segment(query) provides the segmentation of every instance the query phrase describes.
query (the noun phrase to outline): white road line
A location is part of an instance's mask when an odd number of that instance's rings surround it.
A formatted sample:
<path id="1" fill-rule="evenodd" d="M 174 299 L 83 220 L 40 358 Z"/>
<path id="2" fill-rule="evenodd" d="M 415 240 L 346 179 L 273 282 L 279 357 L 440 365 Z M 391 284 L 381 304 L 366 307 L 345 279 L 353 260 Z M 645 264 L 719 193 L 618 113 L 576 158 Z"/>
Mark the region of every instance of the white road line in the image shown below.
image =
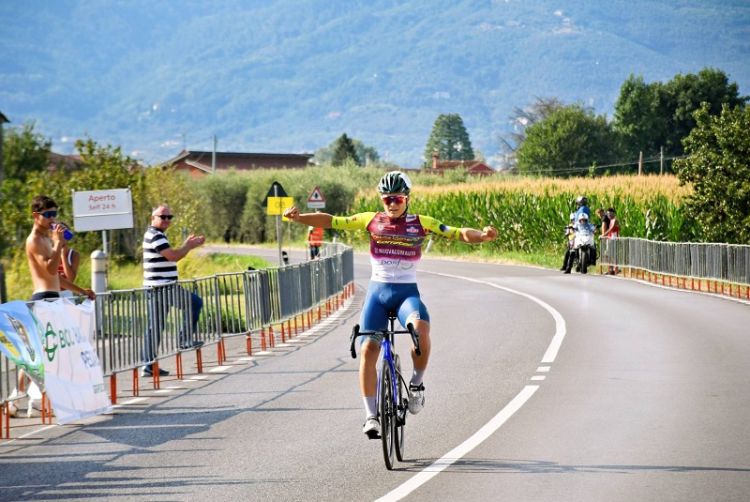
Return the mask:
<path id="1" fill-rule="evenodd" d="M 493 434 L 529 400 L 539 387 L 538 385 L 527 385 L 492 419 L 469 438 L 435 462 L 393 490 L 377 500 L 385 502 L 398 501 L 405 497 L 439 473 L 460 459 Z M 531 295 L 486 281 L 451 274 L 423 271 L 430 274 L 453 278 L 481 284 L 506 291 L 526 298 L 538 304 L 550 313 L 555 321 L 556 331 L 542 359 L 542 363 L 548 364 L 554 362 L 566 333 L 566 327 L 565 320 L 559 312 L 543 301 Z M 535 377 L 531 379 L 544 380 L 544 376 Z"/>
<path id="2" fill-rule="evenodd" d="M 520 409 L 539 387 L 532 385 L 526 385 L 516 397 L 512 400 L 494 417 L 468 439 L 401 485 L 376 501 L 389 502 L 400 500 L 463 457 L 497 431 L 514 413 Z"/>
<path id="3" fill-rule="evenodd" d="M 113 406 L 114 407 L 126 406 L 129 405 L 134 404 L 145 401 L 149 398 L 146 397 L 137 397 L 133 398 Z"/>
<path id="4" fill-rule="evenodd" d="M 533 381 L 542 381 L 546 379 L 546 376 L 540 375 L 535 375 L 537 376 L 532 376 L 531 379 Z"/>
<path id="5" fill-rule="evenodd" d="M 544 373 L 546 373 L 550 371 L 550 367 L 548 366 L 541 366 L 537 368 L 537 372 Z"/>
<path id="6" fill-rule="evenodd" d="M 10 439 L 1 444 L 5 446 L 14 442 L 21 439 L 24 439 L 35 434 L 40 433 L 47 430 L 58 426 L 58 424 L 51 424 L 36 430 L 31 431 L 16 438 Z"/>
<path id="7" fill-rule="evenodd" d="M 228 370 L 232 368 L 234 366 L 218 366 L 209 370 L 210 373 L 214 373 Z"/>

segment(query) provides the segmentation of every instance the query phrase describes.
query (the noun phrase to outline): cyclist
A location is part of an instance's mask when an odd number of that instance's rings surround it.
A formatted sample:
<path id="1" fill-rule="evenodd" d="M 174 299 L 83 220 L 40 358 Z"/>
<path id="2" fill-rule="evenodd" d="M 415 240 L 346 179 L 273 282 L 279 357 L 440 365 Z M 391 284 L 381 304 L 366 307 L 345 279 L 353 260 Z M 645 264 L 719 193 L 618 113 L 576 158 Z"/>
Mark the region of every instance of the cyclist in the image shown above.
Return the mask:
<path id="1" fill-rule="evenodd" d="M 380 179 L 377 189 L 383 204 L 383 210 L 379 212 L 365 212 L 346 217 L 333 216 L 326 213 L 313 213 L 301 214 L 296 207 L 288 208 L 283 215 L 293 221 L 310 226 L 343 230 L 364 230 L 370 233 L 371 278 L 360 321 L 363 331 L 375 331 L 387 329 L 387 313 L 393 310 L 404 327 L 411 321 L 419 333 L 421 354 L 417 357 L 412 346 L 413 371 L 409 387 L 409 410 L 413 415 L 420 412 L 424 404 L 424 388 L 423 381 L 430 353 L 430 327 L 428 310 L 421 300 L 416 281 L 416 266 L 421 257 L 421 248 L 427 232 L 469 243 L 480 243 L 494 240 L 497 236 L 497 230 L 488 225 L 482 230 L 450 227 L 428 216 L 408 213 L 408 205 L 412 184 L 407 175 L 399 171 L 390 171 Z M 367 417 L 362 431 L 371 439 L 379 437 L 380 425 L 377 416 L 376 392 L 377 380 L 376 368 L 382 337 L 373 336 L 365 338 L 362 344 L 359 374 L 360 387 Z"/>

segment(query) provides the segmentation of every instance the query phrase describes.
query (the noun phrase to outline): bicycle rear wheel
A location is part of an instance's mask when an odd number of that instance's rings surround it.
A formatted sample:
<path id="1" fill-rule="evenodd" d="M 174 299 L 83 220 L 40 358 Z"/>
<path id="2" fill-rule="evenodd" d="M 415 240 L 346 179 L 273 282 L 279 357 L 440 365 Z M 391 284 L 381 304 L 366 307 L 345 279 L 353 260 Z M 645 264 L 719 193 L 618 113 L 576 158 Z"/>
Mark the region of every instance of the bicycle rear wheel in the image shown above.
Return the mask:
<path id="1" fill-rule="evenodd" d="M 404 461 L 405 442 L 404 437 L 406 415 L 408 410 L 408 404 L 405 397 L 408 393 L 405 382 L 401 376 L 399 355 L 395 354 L 394 358 L 396 369 L 396 376 L 398 383 L 398 394 L 395 400 L 397 404 L 394 431 L 394 438 L 396 457 L 399 461 Z"/>
<path id="2" fill-rule="evenodd" d="M 388 470 L 392 470 L 394 462 L 393 456 L 394 452 L 395 420 L 392 376 L 388 362 L 383 359 L 381 371 L 380 390 L 379 394 L 380 400 L 379 406 L 380 408 L 381 436 L 385 465 Z"/>

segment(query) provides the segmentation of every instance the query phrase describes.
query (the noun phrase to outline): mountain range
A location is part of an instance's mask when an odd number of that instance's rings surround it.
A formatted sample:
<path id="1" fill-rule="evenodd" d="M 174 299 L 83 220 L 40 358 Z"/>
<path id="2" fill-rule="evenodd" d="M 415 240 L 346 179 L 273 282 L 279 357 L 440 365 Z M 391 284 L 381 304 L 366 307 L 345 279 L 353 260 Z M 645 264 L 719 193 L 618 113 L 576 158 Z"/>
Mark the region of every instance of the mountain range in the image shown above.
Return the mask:
<path id="1" fill-rule="evenodd" d="M 52 139 L 54 152 L 71 153 L 76 138 L 88 136 L 99 143 L 122 146 L 124 152 L 150 164 L 165 160 L 183 150 L 211 150 L 215 135 L 219 151 L 309 153 L 328 145 L 343 133 L 377 149 L 382 159 L 408 167 L 420 166 L 432 125 L 440 113 L 459 113 L 475 148 L 495 167 L 500 162 L 500 138 L 516 126 L 511 119 L 514 109 L 529 106 L 538 97 L 556 97 L 567 103 L 581 103 L 610 118 L 623 81 L 631 74 L 642 75 L 646 81 L 668 81 L 679 73 L 696 73 L 706 66 L 723 70 L 744 96 L 750 93 L 750 3 L 746 0 L 273 0 L 176 1 L 156 0 L 90 0 L 28 1 L 0 0 L 0 110 L 15 126 L 34 120 L 37 131 Z"/>

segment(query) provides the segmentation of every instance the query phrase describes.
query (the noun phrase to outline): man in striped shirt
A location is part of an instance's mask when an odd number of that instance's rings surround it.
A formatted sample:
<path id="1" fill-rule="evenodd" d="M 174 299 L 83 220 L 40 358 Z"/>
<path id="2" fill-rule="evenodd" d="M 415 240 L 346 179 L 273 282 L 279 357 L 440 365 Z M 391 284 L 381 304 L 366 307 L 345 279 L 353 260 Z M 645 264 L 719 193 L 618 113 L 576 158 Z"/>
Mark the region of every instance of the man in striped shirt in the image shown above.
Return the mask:
<path id="1" fill-rule="evenodd" d="M 178 339 L 178 347 L 183 350 L 197 348 L 203 345 L 202 341 L 191 340 L 191 333 L 195 333 L 203 302 L 197 294 L 189 292 L 177 284 L 178 277 L 177 262 L 183 258 L 192 250 L 202 245 L 205 241 L 204 235 L 189 235 L 180 248 L 171 248 L 165 232 L 169 227 L 174 216 L 169 205 L 161 204 L 152 211 L 151 224 L 146 230 L 143 241 L 144 286 L 148 288 L 146 292 L 149 319 L 144 342 L 143 358 L 144 364 L 142 376 L 152 376 L 153 372 L 152 364 L 156 358 L 161 336 L 170 308 L 174 306 L 182 311 L 183 326 Z M 162 376 L 169 375 L 168 371 L 160 369 L 158 373 Z"/>

